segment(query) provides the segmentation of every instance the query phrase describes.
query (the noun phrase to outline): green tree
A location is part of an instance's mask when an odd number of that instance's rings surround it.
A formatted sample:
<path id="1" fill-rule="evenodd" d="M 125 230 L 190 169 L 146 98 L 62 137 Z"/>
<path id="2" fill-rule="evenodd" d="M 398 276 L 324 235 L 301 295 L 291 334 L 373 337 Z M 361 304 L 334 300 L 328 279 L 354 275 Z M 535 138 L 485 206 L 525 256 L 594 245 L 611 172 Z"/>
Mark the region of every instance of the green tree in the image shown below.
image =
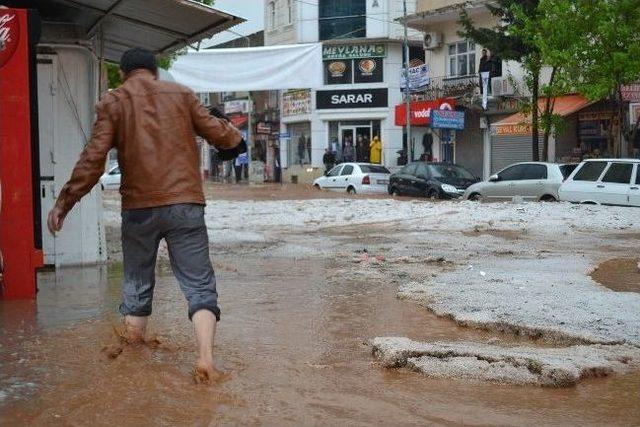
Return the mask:
<path id="1" fill-rule="evenodd" d="M 593 101 L 608 99 L 613 107 L 617 122 L 621 124 L 619 138 L 614 137 L 613 126 L 609 127 L 608 150 L 610 155 L 624 155 L 615 141 L 623 137 L 632 142 L 638 131 L 638 122 L 632 125 L 625 118 L 625 104 L 621 94 L 621 86 L 640 81 L 640 6 L 638 0 L 541 0 L 539 8 L 546 21 L 544 37 L 540 37 L 536 42 L 544 61 L 553 61 L 562 63 L 568 72 L 569 83 L 588 98 Z"/>

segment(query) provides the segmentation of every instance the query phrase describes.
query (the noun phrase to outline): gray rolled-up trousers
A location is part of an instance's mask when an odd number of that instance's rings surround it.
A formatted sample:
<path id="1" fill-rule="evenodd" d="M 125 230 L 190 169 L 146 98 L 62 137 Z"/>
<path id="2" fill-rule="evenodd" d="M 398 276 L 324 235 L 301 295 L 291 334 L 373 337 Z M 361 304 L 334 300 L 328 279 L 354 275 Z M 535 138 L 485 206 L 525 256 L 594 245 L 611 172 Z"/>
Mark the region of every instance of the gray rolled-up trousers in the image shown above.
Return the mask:
<path id="1" fill-rule="evenodd" d="M 122 210 L 122 243 L 124 276 L 122 286 L 123 301 L 119 308 L 122 315 L 149 316 L 152 311 L 152 303 L 155 284 L 155 269 L 159 243 L 163 238 L 167 244 L 171 267 L 188 302 L 188 316 L 190 320 L 197 311 L 204 309 L 211 311 L 219 321 L 220 312 L 217 302 L 217 296 L 215 275 L 209 255 L 209 242 L 204 217 L 204 206 L 197 204 L 177 204 L 165 206 L 139 209 Z"/>

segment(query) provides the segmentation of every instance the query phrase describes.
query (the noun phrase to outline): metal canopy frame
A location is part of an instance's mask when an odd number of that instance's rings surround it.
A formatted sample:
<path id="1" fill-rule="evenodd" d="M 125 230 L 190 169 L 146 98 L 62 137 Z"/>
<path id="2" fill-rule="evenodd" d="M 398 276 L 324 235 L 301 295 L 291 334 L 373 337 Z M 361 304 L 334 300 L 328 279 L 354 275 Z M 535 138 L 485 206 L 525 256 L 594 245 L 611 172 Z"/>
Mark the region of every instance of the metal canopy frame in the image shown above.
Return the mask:
<path id="1" fill-rule="evenodd" d="M 61 18 L 80 25 L 86 33 L 87 39 L 99 37 L 99 56 L 109 61 L 118 62 L 123 51 L 135 46 L 144 47 L 158 54 L 171 52 L 226 30 L 245 21 L 244 19 L 215 9 L 192 0 L 53 0 L 48 2 L 47 8 L 41 12 L 45 21 L 59 22 Z M 54 16 L 47 16 L 54 10 Z"/>

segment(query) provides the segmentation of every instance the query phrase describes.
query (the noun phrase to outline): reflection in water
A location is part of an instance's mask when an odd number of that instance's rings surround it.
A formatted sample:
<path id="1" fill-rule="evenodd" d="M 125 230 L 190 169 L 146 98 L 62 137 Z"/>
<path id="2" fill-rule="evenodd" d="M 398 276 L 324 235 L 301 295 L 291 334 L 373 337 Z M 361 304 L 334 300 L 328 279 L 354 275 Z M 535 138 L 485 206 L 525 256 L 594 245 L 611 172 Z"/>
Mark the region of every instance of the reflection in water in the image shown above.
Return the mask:
<path id="1" fill-rule="evenodd" d="M 411 372 L 384 370 L 375 364 L 365 343 L 370 337 L 400 335 L 419 340 L 469 340 L 488 341 L 493 334 L 457 327 L 450 321 L 437 318 L 415 304 L 396 299 L 396 286 L 373 280 L 328 280 L 328 273 L 335 273 L 335 267 L 319 259 L 301 260 L 246 256 L 216 260 L 229 268 L 217 271 L 223 313 L 216 342 L 216 362 L 232 376 L 226 383 L 210 387 L 193 385 L 190 375 L 195 356 L 191 324 L 187 321 L 187 307 L 175 281 L 164 266 L 160 266 L 151 328 L 166 345 L 161 348 L 126 347 L 118 358 L 110 360 L 99 351 L 114 340 L 112 325 L 117 322 L 120 269 L 68 269 L 42 279 L 38 303 L 0 303 L 0 360 L 0 425 L 65 423 L 73 425 L 100 424 L 136 425 L 165 424 L 367 425 L 484 424 L 610 424 L 612 419 L 621 424 L 636 424 L 640 417 L 640 375 L 591 380 L 569 389 L 548 389 L 429 379 Z"/>

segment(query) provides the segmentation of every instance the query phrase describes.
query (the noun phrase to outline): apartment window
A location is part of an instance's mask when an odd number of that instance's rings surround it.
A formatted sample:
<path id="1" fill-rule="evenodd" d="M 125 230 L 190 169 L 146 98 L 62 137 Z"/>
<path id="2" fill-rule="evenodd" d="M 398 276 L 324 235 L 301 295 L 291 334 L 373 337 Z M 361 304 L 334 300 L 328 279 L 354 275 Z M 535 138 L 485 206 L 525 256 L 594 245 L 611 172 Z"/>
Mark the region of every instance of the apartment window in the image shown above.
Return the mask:
<path id="1" fill-rule="evenodd" d="M 210 105 L 210 94 L 208 93 L 198 93 L 198 97 L 199 97 L 201 103 L 206 106 Z"/>
<path id="2" fill-rule="evenodd" d="M 471 41 L 464 41 L 455 43 L 448 46 L 448 75 L 452 77 L 472 75 L 476 73 L 476 60 L 475 43 Z"/>
<path id="3" fill-rule="evenodd" d="M 292 22 L 293 15 L 292 2 L 293 4 L 292 0 L 287 0 L 287 24 L 291 24 Z"/>
<path id="4" fill-rule="evenodd" d="M 269 29 L 273 30 L 276 26 L 276 6 L 275 1 L 271 1 L 268 5 L 268 14 L 269 12 L 268 25 Z"/>
<path id="5" fill-rule="evenodd" d="M 324 40 L 354 38 L 362 38 L 366 37 L 366 0 L 319 0 L 319 39 Z"/>

